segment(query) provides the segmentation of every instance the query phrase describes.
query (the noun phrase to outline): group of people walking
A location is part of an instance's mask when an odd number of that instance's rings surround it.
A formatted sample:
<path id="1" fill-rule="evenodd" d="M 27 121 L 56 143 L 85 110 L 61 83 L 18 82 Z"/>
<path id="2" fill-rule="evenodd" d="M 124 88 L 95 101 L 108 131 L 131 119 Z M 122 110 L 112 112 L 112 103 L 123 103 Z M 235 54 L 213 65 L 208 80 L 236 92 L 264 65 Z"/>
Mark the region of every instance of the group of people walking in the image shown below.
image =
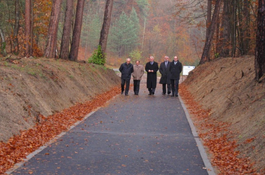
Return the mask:
<path id="1" fill-rule="evenodd" d="M 135 66 L 131 64 L 131 59 L 127 58 L 126 62 L 122 64 L 121 65 L 119 69 L 121 73 L 121 94 L 125 93 L 126 96 L 128 96 L 129 89 L 130 85 L 131 76 L 133 77 L 134 83 L 134 94 L 137 95 L 139 94 L 140 86 L 140 82 L 145 70 L 147 73 L 147 86 L 149 93 L 149 95 L 154 95 L 155 93 L 157 82 L 157 72 L 159 71 L 161 75 L 161 78 L 159 83 L 162 84 L 163 95 L 167 94 L 172 96 L 173 97 L 178 97 L 178 90 L 179 84 L 180 74 L 182 71 L 182 63 L 179 61 L 177 56 L 175 56 L 173 61 L 171 63 L 168 56 L 165 56 L 165 60 L 161 63 L 159 67 L 157 62 L 154 61 L 154 57 L 150 55 L 149 62 L 146 63 L 145 68 L 141 65 L 139 60 L 135 62 Z M 126 83 L 126 87 L 125 89 L 125 85 Z"/>

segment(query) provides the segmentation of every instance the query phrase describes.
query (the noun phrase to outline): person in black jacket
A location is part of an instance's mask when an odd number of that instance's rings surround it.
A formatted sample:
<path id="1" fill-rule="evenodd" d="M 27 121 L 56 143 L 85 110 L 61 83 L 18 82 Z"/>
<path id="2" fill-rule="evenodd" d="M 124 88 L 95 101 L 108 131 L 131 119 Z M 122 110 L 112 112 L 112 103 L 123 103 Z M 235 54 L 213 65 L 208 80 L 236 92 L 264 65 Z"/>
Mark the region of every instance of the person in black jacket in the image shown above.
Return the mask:
<path id="1" fill-rule="evenodd" d="M 182 63 L 179 61 L 177 56 L 175 56 L 173 61 L 172 61 L 170 65 L 169 70 L 171 76 L 170 80 L 171 78 L 172 92 L 172 97 L 174 97 L 174 94 L 177 98 L 178 96 L 178 90 L 179 84 L 180 74 L 182 71 Z"/>
<path id="2" fill-rule="evenodd" d="M 170 74 L 169 70 L 170 64 L 169 57 L 167 56 L 165 56 L 165 61 L 160 64 L 159 72 L 161 73 L 161 78 L 159 83 L 162 84 L 163 95 L 167 94 L 165 93 L 167 92 L 168 96 L 171 92 L 171 87 Z"/>
<path id="3" fill-rule="evenodd" d="M 149 91 L 149 95 L 154 95 L 156 87 L 157 82 L 157 78 L 158 64 L 157 62 L 154 62 L 154 57 L 152 56 L 151 55 L 148 63 L 146 63 L 145 69 L 147 73 L 147 87 Z"/>
<path id="4" fill-rule="evenodd" d="M 130 84 L 131 75 L 133 71 L 133 65 L 129 62 L 131 62 L 131 59 L 129 58 L 127 58 L 126 62 L 122 64 L 121 65 L 119 69 L 119 70 L 121 73 L 121 94 L 123 94 L 124 90 L 124 86 L 126 82 L 125 96 L 129 96 L 128 95 Z"/>

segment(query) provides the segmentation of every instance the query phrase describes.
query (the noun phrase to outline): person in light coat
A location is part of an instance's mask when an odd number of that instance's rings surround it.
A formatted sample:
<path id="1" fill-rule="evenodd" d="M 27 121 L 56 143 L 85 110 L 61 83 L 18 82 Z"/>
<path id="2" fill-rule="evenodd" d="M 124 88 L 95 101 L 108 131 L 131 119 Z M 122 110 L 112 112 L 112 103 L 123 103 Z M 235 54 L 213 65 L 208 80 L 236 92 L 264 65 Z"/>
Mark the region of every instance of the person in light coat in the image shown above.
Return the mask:
<path id="1" fill-rule="evenodd" d="M 134 72 L 132 74 L 134 82 L 134 94 L 137 95 L 139 94 L 140 86 L 140 82 L 142 77 L 144 73 L 144 69 L 143 65 L 140 65 L 140 61 L 137 60 L 135 65 L 133 66 Z"/>

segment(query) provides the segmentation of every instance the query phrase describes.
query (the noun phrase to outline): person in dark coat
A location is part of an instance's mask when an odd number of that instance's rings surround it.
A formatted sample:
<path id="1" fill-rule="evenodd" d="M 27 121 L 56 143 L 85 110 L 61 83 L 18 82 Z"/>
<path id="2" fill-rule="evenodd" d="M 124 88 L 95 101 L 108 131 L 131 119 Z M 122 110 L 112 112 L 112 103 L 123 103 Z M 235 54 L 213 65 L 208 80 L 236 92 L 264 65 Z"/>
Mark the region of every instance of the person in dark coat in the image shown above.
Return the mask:
<path id="1" fill-rule="evenodd" d="M 124 90 L 125 83 L 126 83 L 125 96 L 129 96 L 128 95 L 130 84 L 131 75 L 133 71 L 133 65 L 129 62 L 131 62 L 131 59 L 129 58 L 127 58 L 126 62 L 122 64 L 121 65 L 119 69 L 119 70 L 121 73 L 121 94 L 123 94 Z"/>
<path id="2" fill-rule="evenodd" d="M 171 78 L 170 76 L 172 88 L 172 97 L 174 97 L 174 94 L 177 98 L 178 96 L 178 90 L 179 84 L 180 74 L 182 71 L 182 63 L 179 61 L 177 56 L 175 56 L 173 61 L 171 63 L 169 68 L 170 74 Z"/>
<path id="3" fill-rule="evenodd" d="M 154 62 L 154 57 L 152 56 L 151 55 L 148 63 L 146 63 L 145 69 L 147 73 L 147 87 L 149 91 L 149 95 L 154 95 L 155 93 L 156 86 L 157 82 L 157 72 L 159 68 L 158 67 L 158 63 L 156 62 Z"/>
<path id="4" fill-rule="evenodd" d="M 167 90 L 168 96 L 171 92 L 171 87 L 170 74 L 169 69 L 170 65 L 169 58 L 168 56 L 165 56 L 165 61 L 160 64 L 159 72 L 161 73 L 161 78 L 159 83 L 162 84 L 163 95 L 167 94 L 166 93 L 166 88 Z"/>

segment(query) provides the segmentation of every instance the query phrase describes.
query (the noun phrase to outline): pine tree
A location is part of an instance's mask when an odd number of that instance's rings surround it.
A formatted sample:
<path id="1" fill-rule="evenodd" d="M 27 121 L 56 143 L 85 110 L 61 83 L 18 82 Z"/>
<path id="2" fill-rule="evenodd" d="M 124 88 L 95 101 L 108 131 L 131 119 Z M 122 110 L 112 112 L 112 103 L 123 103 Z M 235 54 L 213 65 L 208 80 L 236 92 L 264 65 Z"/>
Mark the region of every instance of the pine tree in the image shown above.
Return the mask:
<path id="1" fill-rule="evenodd" d="M 137 14 L 135 8 L 133 8 L 130 15 L 130 19 L 132 24 L 132 29 L 131 34 L 132 32 L 131 43 L 131 50 L 134 50 L 135 48 L 138 44 L 139 35 L 140 29 L 139 19 Z"/>
<path id="2" fill-rule="evenodd" d="M 139 34 L 140 29 L 139 20 L 138 16 L 135 10 L 134 8 L 129 16 L 127 16 L 124 12 L 120 15 L 119 19 L 115 22 L 111 29 L 110 42 L 109 41 L 110 48 L 120 56 L 127 54 L 128 54 L 135 49 L 138 44 Z"/>

